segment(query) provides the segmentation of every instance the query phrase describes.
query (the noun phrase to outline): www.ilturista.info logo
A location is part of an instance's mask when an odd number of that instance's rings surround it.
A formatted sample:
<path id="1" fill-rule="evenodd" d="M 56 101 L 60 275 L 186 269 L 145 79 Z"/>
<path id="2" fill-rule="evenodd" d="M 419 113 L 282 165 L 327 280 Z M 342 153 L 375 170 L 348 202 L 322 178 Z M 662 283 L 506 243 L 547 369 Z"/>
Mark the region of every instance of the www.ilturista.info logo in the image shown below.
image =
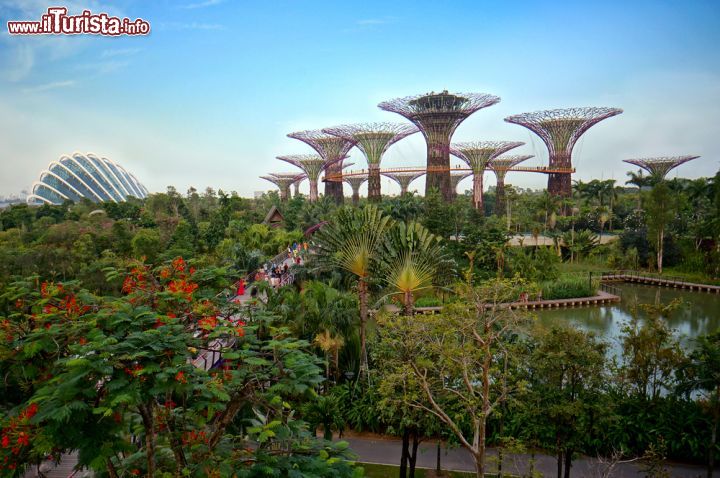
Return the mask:
<path id="1" fill-rule="evenodd" d="M 67 7 L 51 7 L 47 9 L 47 13 L 42 15 L 40 21 L 7 21 L 8 31 L 11 35 L 76 34 L 88 34 L 114 36 L 125 35 L 147 35 L 150 31 L 150 23 L 140 18 L 133 20 L 111 16 L 105 13 L 94 14 L 85 9 L 80 15 L 68 15 Z"/>

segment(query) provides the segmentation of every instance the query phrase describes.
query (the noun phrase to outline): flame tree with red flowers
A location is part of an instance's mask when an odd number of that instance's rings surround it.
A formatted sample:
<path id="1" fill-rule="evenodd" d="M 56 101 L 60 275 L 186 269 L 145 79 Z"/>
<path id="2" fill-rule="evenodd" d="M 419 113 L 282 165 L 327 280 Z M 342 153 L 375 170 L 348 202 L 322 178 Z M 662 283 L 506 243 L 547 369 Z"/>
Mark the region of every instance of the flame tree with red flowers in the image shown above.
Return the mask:
<path id="1" fill-rule="evenodd" d="M 317 358 L 305 351 L 309 344 L 295 339 L 259 303 L 241 306 L 225 300 L 216 292 L 230 285 L 220 269 L 194 269 L 180 258 L 155 268 L 136 262 L 125 275 L 121 297 L 96 297 L 74 284 L 38 283 L 31 279 L 8 286 L 4 298 L 11 311 L 0 318 L 0 367 L 5 379 L 0 391 L 0 476 L 21 476 L 29 466 L 49 456 L 57 458 L 63 453 L 77 452 L 79 465 L 115 477 L 132 475 L 153 476 L 253 476 L 261 468 L 271 467 L 322 476 L 351 476 L 354 470 L 346 460 L 330 458 L 345 455 L 344 446 L 318 442 L 294 416 L 294 410 L 301 400 L 314 397 L 314 390 L 322 378 Z M 109 280 L 124 273 L 107 269 Z"/>

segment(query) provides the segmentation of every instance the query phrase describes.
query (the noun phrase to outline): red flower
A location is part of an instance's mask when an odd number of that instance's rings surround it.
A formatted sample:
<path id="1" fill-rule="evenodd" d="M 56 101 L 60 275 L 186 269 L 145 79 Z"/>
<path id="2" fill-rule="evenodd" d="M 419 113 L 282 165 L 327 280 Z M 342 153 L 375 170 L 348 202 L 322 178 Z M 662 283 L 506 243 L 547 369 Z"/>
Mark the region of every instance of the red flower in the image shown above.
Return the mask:
<path id="1" fill-rule="evenodd" d="M 28 446 L 29 444 L 29 440 L 28 435 L 24 432 L 20 432 L 18 437 L 17 444 L 23 446 Z"/>
<path id="2" fill-rule="evenodd" d="M 10 444 L 10 440 L 8 436 L 7 435 L 3 435 L 1 442 L 3 448 L 8 448 Z"/>
<path id="3" fill-rule="evenodd" d="M 181 383 L 187 383 L 187 379 L 186 379 L 183 371 L 179 371 L 177 374 L 176 373 L 175 380 Z"/>
<path id="4" fill-rule="evenodd" d="M 182 257 L 179 257 L 174 260 L 173 259 L 172 265 L 175 270 L 180 271 L 185 271 L 186 264 Z"/>

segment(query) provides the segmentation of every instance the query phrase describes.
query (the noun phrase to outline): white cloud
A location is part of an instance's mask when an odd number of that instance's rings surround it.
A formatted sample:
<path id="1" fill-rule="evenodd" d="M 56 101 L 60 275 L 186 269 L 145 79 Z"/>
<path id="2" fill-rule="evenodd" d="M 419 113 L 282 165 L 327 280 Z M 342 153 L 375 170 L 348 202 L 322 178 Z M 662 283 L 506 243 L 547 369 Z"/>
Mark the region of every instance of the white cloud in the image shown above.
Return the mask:
<path id="1" fill-rule="evenodd" d="M 119 56 L 131 56 L 136 54 L 142 50 L 141 48 L 126 48 L 124 49 L 115 49 L 103 50 L 100 56 L 102 58 L 111 58 Z"/>
<path id="2" fill-rule="evenodd" d="M 193 9 L 204 8 L 212 6 L 217 5 L 223 2 L 225 0 L 206 0 L 200 2 L 192 3 L 181 6 L 181 8 L 186 9 Z"/>
<path id="3" fill-rule="evenodd" d="M 25 88 L 24 87 L 22 91 L 25 93 L 36 93 L 41 92 L 74 86 L 77 82 L 74 80 L 66 80 L 64 81 L 60 81 L 43 84 Z"/>

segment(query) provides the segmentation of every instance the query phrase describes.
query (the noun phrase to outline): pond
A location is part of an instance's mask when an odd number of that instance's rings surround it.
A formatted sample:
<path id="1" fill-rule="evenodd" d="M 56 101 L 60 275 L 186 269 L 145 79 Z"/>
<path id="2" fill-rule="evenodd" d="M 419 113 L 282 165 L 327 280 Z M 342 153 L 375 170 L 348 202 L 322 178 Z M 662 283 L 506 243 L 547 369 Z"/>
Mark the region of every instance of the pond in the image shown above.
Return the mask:
<path id="1" fill-rule="evenodd" d="M 667 304 L 677 298 L 682 300 L 681 306 L 666 319 L 670 327 L 675 330 L 684 348 L 692 348 L 692 338 L 717 331 L 720 327 L 720 294 L 625 283 L 612 285 L 620 291 L 621 302 L 606 306 L 544 310 L 536 311 L 539 323 L 547 327 L 557 324 L 572 324 L 584 330 L 593 332 L 602 339 L 608 342 L 614 352 L 618 354 L 619 348 L 618 337 L 620 336 L 622 326 L 630 320 L 632 308 L 639 304 Z"/>

